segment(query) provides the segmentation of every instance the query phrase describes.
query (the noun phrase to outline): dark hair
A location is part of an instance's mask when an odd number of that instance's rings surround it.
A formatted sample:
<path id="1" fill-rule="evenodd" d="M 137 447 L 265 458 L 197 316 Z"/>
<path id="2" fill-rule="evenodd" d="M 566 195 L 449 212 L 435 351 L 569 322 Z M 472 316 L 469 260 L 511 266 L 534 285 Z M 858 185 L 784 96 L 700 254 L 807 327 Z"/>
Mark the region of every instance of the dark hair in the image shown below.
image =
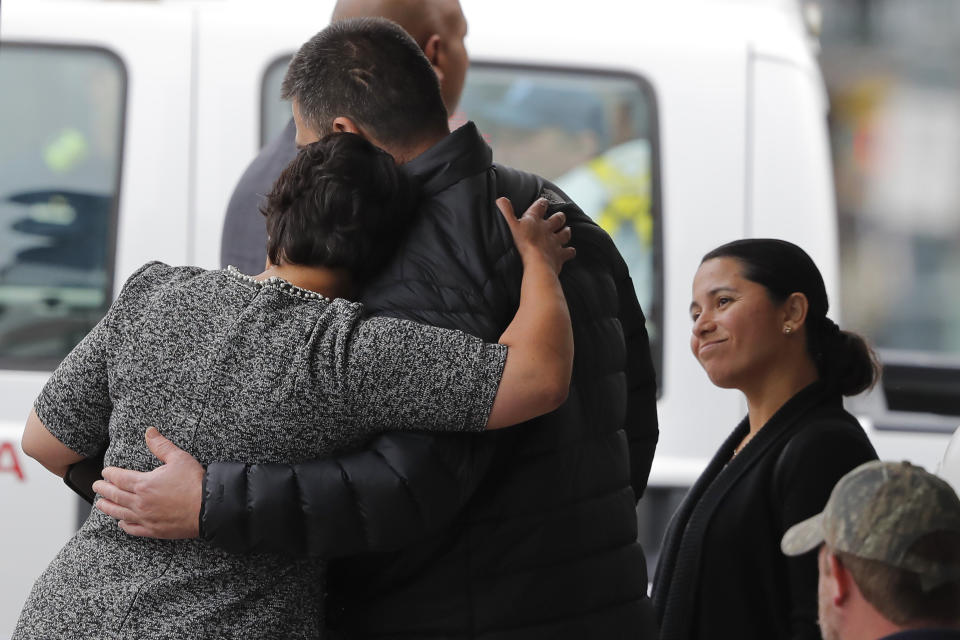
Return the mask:
<path id="1" fill-rule="evenodd" d="M 356 279 L 361 281 L 372 275 L 386 263 L 401 240 L 415 209 L 416 190 L 412 182 L 389 155 L 360 136 L 348 133 L 334 133 L 304 147 L 280 175 L 268 196 L 262 212 L 265 216 L 268 236 L 267 251 L 270 261 L 275 264 L 287 263 L 344 268 Z"/>
<path id="2" fill-rule="evenodd" d="M 296 101 L 302 118 L 321 136 L 331 132 L 333 118 L 346 115 L 376 140 L 387 146 L 407 147 L 421 141 L 425 135 L 444 134 L 448 131 L 447 114 L 441 95 L 438 79 L 430 63 L 413 39 L 397 24 L 382 18 L 356 18 L 336 22 L 317 34 L 302 46 L 291 61 L 282 84 L 282 98 Z"/>
<path id="3" fill-rule="evenodd" d="M 809 306 L 805 323 L 807 347 L 822 380 L 844 395 L 855 395 L 873 386 L 879 375 L 879 365 L 875 354 L 862 337 L 854 333 L 841 330 L 827 315 L 829 305 L 823 278 L 810 256 L 798 246 L 786 241 L 775 239 L 742 239 L 725 244 L 707 253 L 700 263 L 717 258 L 734 258 L 743 266 L 743 277 L 765 287 L 771 299 L 778 304 L 783 302 L 792 294 L 798 292 L 806 296 Z"/>
<path id="4" fill-rule="evenodd" d="M 900 626 L 922 623 L 949 626 L 960 624 L 960 581 L 947 581 L 930 589 L 924 589 L 919 575 L 875 560 L 865 559 L 848 553 L 836 551 L 836 555 L 842 565 L 849 571 L 865 599 L 873 605 L 885 618 Z M 917 541 L 911 548 L 911 554 L 921 556 L 931 562 L 941 564 L 960 564 L 960 539 L 955 532 L 935 532 Z"/>

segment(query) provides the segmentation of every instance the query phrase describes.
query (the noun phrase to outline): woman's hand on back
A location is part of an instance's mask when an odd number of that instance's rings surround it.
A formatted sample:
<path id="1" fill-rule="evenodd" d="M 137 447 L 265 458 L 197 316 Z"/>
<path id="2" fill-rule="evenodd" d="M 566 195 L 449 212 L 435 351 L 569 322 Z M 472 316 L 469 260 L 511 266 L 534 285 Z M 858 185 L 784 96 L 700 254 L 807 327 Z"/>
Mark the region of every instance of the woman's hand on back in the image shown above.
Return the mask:
<path id="1" fill-rule="evenodd" d="M 554 273 L 559 274 L 564 263 L 574 257 L 576 252 L 574 248 L 565 246 L 571 239 L 571 229 L 565 225 L 566 220 L 564 212 L 557 212 L 548 217 L 544 217 L 548 207 L 547 199 L 540 198 L 533 202 L 519 219 L 515 215 L 512 204 L 508 198 L 502 197 L 496 200 L 497 205 L 506 220 L 516 246 L 526 268 L 533 261 L 539 261 L 547 265 Z"/>
<path id="2" fill-rule="evenodd" d="M 565 226 L 565 214 L 558 212 L 546 219 L 547 201 L 542 198 L 533 203 L 520 218 L 516 218 L 510 201 L 506 198 L 498 198 L 497 203 L 509 227 L 523 262 L 523 271 L 518 309 L 512 321 L 501 336 L 499 342 L 509 347 L 499 387 L 488 421 L 487 428 L 494 429 L 517 424 L 554 410 L 566 400 L 570 385 L 574 348 L 571 321 L 562 287 L 557 277 L 564 263 L 575 256 L 574 248 L 563 246 L 571 240 L 571 229 Z"/>

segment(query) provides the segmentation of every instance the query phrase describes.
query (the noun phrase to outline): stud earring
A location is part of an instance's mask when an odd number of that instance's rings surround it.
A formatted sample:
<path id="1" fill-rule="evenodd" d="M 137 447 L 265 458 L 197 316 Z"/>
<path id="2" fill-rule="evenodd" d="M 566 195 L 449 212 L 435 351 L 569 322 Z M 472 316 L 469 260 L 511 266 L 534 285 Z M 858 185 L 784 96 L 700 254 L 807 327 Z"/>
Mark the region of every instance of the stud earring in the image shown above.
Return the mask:
<path id="1" fill-rule="evenodd" d="M 783 329 L 784 334 L 790 334 L 792 331 L 792 327 L 788 326 L 790 325 L 785 325 Z"/>

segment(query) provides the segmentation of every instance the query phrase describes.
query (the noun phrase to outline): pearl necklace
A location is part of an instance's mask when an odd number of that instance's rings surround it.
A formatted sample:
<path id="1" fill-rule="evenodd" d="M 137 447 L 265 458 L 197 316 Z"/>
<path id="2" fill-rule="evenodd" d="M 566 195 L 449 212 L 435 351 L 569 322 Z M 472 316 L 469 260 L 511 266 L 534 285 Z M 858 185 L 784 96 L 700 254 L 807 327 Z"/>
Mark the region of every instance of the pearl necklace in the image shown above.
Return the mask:
<path id="1" fill-rule="evenodd" d="M 269 286 L 292 296 L 306 300 L 317 300 L 329 303 L 331 301 L 328 297 L 313 291 L 299 287 L 277 276 L 273 276 L 263 280 L 259 280 L 252 276 L 242 273 L 235 267 L 231 265 L 225 270 L 228 274 L 238 279 L 252 284 L 259 287 L 264 287 Z"/>

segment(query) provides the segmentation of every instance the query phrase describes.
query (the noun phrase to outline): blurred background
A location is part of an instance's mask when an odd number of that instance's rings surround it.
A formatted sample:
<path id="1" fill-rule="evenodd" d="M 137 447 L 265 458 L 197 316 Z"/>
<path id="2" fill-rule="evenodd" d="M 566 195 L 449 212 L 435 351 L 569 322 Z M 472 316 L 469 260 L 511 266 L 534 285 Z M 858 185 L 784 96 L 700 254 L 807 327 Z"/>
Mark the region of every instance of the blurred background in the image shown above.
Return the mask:
<path id="1" fill-rule="evenodd" d="M 850 403 L 873 438 L 884 438 L 881 455 L 915 457 L 930 466 L 960 419 L 960 0 L 646 0 L 629 3 L 601 0 L 562 7 L 528 2 L 463 0 L 472 65 L 454 125 L 475 120 L 500 162 L 536 172 L 556 182 L 613 236 L 630 269 L 648 324 L 661 383 L 661 439 L 650 487 L 637 512 L 640 533 L 652 570 L 665 524 L 705 459 L 744 411 L 740 399 L 712 388 L 689 354 L 688 285 L 700 254 L 723 241 L 767 229 L 812 243 L 842 325 L 861 332 L 877 346 L 887 371 L 878 390 Z M 0 8 L 0 638 L 5 638 L 31 582 L 85 513 L 61 484 L 17 452 L 22 419 L 47 375 L 103 314 L 124 277 L 148 258 L 217 267 L 222 213 L 236 180 L 254 153 L 289 122 L 289 104 L 279 100 L 279 86 L 291 55 L 306 36 L 327 22 L 332 0 L 298 1 L 294 23 L 261 28 L 281 10 L 245 0 L 5 0 Z M 755 167 L 758 190 L 750 193 L 750 162 L 775 164 L 784 138 L 752 139 L 745 120 L 761 118 L 750 92 L 766 85 L 782 106 L 770 129 L 799 136 L 797 176 L 781 176 L 765 194 L 763 179 L 784 167 Z M 814 193 L 802 162 L 828 173 L 824 194 Z M 804 108 L 828 130 L 792 128 Z M 821 201 L 829 228 L 804 208 Z M 801 71 L 790 78 L 772 63 Z M 229 76 L 223 68 L 251 70 Z"/>
<path id="2" fill-rule="evenodd" d="M 829 121 L 838 210 L 844 317 L 885 349 L 915 351 L 957 359 L 960 355 L 960 161 L 960 3 L 950 0 L 822 0 L 823 25 L 820 60 L 831 101 Z"/>

